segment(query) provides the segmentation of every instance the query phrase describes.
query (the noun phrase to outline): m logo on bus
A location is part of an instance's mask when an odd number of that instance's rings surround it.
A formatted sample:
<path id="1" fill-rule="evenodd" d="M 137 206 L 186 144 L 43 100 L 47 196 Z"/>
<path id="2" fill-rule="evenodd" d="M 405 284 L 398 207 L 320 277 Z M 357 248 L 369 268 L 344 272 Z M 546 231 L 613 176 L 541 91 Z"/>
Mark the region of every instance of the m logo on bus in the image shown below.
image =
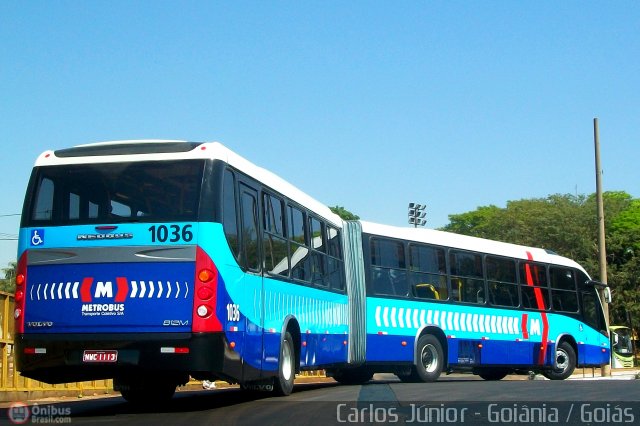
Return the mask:
<path id="1" fill-rule="evenodd" d="M 85 277 L 80 288 L 81 301 L 84 303 L 91 303 L 93 298 L 99 299 L 100 298 L 113 298 L 113 281 L 98 281 L 96 284 L 92 299 L 91 289 L 94 281 L 93 277 Z M 117 277 L 116 279 L 117 293 L 116 291 L 114 302 L 119 303 L 125 302 L 129 289 L 129 285 L 127 279 L 123 277 Z"/>
<path id="2" fill-rule="evenodd" d="M 542 330 L 541 323 L 540 319 L 534 318 L 529 318 L 529 314 L 526 313 L 522 315 L 522 334 L 524 339 L 529 339 L 529 336 L 532 335 L 540 336 L 542 334 Z"/>

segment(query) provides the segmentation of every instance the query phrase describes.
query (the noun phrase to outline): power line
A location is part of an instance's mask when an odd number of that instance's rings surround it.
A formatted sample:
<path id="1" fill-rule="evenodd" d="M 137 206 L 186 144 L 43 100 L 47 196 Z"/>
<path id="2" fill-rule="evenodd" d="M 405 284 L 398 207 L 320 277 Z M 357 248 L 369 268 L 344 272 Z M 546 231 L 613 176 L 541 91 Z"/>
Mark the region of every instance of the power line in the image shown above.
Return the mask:
<path id="1" fill-rule="evenodd" d="M 15 213 L 13 214 L 1 214 L 0 217 L 5 217 L 18 216 L 22 215 L 19 213 Z"/>

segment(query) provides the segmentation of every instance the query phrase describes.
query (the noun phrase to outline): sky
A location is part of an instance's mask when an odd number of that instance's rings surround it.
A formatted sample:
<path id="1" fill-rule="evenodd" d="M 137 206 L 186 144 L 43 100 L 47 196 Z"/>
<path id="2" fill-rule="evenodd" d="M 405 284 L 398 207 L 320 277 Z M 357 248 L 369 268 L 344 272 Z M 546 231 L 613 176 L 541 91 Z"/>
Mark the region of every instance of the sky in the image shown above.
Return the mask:
<path id="1" fill-rule="evenodd" d="M 449 216 L 492 204 L 503 208 L 509 200 L 544 197 L 553 194 L 592 194 L 595 190 L 593 118 L 599 119 L 604 191 L 621 190 L 640 198 L 640 4 L 636 1 L 261 1 L 26 1 L 4 0 L 0 2 L 0 190 L 0 268 L 15 260 L 21 205 L 34 160 L 41 151 L 100 141 L 131 139 L 171 139 L 221 142 L 251 161 L 273 171 L 323 203 L 342 206 L 365 220 L 406 227 L 409 202 L 427 204 L 427 228 L 446 226 Z"/>

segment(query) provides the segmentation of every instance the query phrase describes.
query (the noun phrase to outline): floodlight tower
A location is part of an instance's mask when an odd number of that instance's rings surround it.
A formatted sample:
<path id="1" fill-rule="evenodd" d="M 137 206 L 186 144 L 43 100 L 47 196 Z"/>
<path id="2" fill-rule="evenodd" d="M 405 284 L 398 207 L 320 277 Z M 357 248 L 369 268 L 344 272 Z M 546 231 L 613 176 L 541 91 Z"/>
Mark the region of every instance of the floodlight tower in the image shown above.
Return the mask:
<path id="1" fill-rule="evenodd" d="M 426 210 L 426 205 L 419 204 L 411 202 L 408 207 L 408 220 L 409 224 L 413 224 L 416 228 L 419 226 L 423 226 L 427 223 L 425 218 L 426 216 L 425 208 Z"/>

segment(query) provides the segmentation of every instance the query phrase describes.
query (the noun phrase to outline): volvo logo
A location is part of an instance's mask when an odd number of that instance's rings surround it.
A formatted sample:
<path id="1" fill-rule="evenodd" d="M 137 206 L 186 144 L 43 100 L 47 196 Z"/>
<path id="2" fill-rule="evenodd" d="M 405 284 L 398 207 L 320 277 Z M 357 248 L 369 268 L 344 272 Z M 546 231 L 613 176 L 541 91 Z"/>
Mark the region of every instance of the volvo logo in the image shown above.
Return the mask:
<path id="1" fill-rule="evenodd" d="M 32 322 L 27 322 L 27 327 L 31 328 L 40 327 L 53 327 L 53 322 L 49 321 L 36 321 Z"/>

